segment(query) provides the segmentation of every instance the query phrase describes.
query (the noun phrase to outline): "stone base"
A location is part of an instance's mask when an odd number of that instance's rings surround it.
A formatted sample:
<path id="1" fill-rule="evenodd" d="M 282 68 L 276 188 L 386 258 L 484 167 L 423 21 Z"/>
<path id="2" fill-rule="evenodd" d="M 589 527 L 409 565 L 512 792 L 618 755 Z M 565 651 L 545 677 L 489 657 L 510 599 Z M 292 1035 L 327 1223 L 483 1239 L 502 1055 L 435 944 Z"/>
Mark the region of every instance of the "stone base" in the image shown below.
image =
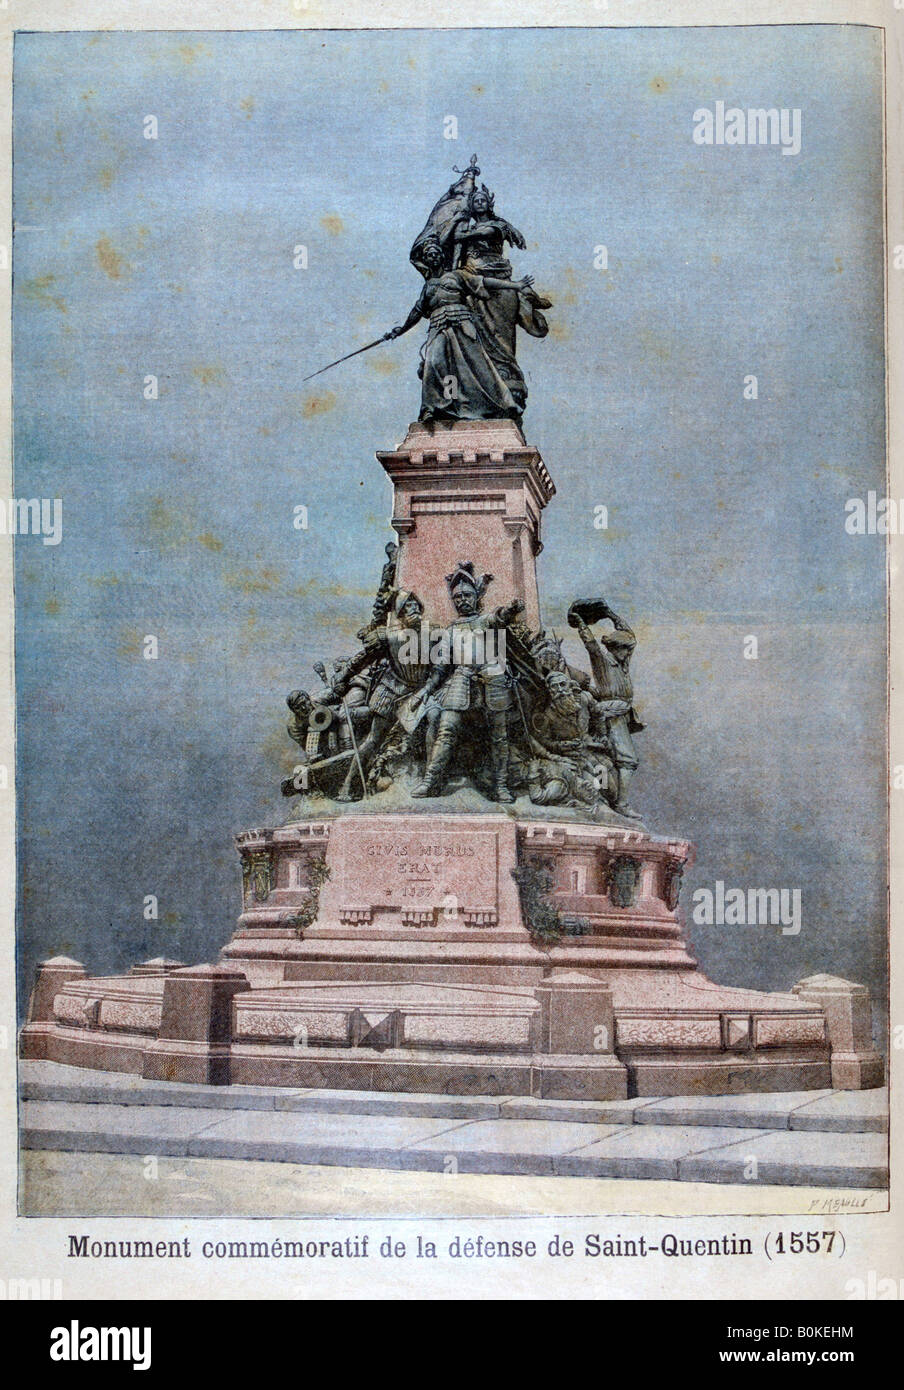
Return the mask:
<path id="1" fill-rule="evenodd" d="M 237 842 L 247 868 L 245 906 L 235 935 L 223 951 L 223 959 L 239 967 L 255 987 L 300 980 L 385 980 L 535 986 L 548 968 L 574 969 L 600 978 L 621 967 L 680 970 L 695 969 L 677 912 L 677 886 L 692 849 L 686 841 L 652 836 L 642 829 L 572 820 L 524 820 L 502 813 L 356 814 L 246 832 Z M 556 942 L 538 941 L 525 920 L 513 871 L 518 865 L 542 867 L 553 875 L 552 900 L 564 919 L 565 932 Z M 310 903 L 310 859 L 324 859 L 330 875 L 318 898 L 316 920 L 300 934 L 294 923 Z"/>
<path id="2" fill-rule="evenodd" d="M 776 1091 L 826 1090 L 832 1085 L 830 1060 L 824 1050 L 788 1050 L 780 1055 L 744 1058 L 698 1053 L 669 1054 L 664 1047 L 660 1053 L 570 1054 L 412 1048 L 297 1046 L 289 1039 L 269 1043 L 236 1040 L 227 1048 L 169 1044 L 137 1036 L 114 1040 L 99 1031 L 27 1024 L 22 1030 L 21 1055 L 25 1058 L 60 1062 L 72 1066 L 135 1074 L 150 1080 L 202 1083 L 463 1095 L 516 1096 L 578 1100 L 733 1094 Z M 304 1002 L 300 998 L 289 1016 L 293 1021 Z"/>
<path id="3" fill-rule="evenodd" d="M 169 1081 L 595 1100 L 879 1086 L 885 1069 L 869 1038 L 869 995 L 863 987 L 825 975 L 802 981 L 792 992 L 771 994 L 716 985 L 701 975 L 685 944 L 677 907 L 678 883 L 691 846 L 636 830 L 574 821 L 541 823 L 490 813 L 483 815 L 354 816 L 249 832 L 238 840 L 245 865 L 245 910 L 220 965 L 185 968 L 170 960 L 145 961 L 125 976 L 91 979 L 78 962 L 59 959 L 42 966 L 21 1040 L 21 1055 Z M 569 932 L 544 943 L 529 928 L 511 869 L 539 862 L 553 875 L 552 900 Z M 329 874 L 315 904 L 311 858 L 325 859 Z M 306 912 L 314 921 L 302 932 L 296 921 Z"/>

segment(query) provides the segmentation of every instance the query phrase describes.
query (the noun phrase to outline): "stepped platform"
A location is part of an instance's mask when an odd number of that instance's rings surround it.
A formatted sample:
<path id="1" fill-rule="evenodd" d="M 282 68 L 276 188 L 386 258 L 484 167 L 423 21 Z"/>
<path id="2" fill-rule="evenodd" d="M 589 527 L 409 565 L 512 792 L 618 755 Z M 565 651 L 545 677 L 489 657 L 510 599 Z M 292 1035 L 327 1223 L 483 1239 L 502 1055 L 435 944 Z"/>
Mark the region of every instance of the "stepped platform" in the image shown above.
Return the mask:
<path id="1" fill-rule="evenodd" d="M 882 1088 L 865 1093 L 826 1091 L 759 1096 L 621 1100 L 606 1102 L 545 1101 L 506 1096 L 461 1097 L 241 1086 L 180 1085 L 44 1063 L 22 1062 L 23 1146 L 28 1150 L 232 1159 L 431 1172 L 460 1172 L 633 1179 L 881 1190 L 888 1184 L 887 1094 Z"/>

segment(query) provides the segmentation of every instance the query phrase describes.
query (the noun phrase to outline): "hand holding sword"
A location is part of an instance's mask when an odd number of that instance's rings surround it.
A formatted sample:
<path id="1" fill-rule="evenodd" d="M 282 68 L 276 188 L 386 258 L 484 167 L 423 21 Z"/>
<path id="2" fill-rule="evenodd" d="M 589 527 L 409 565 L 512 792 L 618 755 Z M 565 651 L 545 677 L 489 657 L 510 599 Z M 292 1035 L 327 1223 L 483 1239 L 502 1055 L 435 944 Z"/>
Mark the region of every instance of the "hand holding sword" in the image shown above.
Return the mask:
<path id="1" fill-rule="evenodd" d="M 330 369 L 351 358 L 367 351 L 387 341 L 392 340 L 400 336 L 410 328 L 420 315 L 417 315 L 413 320 L 409 314 L 410 322 L 395 326 L 381 337 L 341 357 L 303 378 L 302 382 L 308 381 Z"/>
<path id="2" fill-rule="evenodd" d="M 317 371 L 301 379 L 304 382 L 310 380 L 337 365 L 377 346 L 386 341 L 393 340 L 407 332 L 420 320 L 421 314 L 416 305 L 409 313 L 403 324 L 395 326 L 381 337 L 339 358 Z"/>

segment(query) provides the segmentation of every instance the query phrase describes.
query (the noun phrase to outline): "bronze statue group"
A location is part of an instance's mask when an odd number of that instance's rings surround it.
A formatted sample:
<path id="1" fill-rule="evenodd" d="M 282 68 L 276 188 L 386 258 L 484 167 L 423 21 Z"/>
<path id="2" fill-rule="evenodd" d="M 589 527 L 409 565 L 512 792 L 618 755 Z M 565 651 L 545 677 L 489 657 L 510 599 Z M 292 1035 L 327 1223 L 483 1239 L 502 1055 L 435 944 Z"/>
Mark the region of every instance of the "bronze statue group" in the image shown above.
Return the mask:
<path id="1" fill-rule="evenodd" d="M 429 623 L 418 595 L 395 587 L 396 546 L 389 545 L 370 623 L 359 632 L 360 650 L 352 657 L 335 661 L 332 675 L 318 663 L 322 687 L 316 694 L 296 689 L 286 699 L 292 715 L 287 731 L 303 752 L 292 776 L 282 783 L 285 795 L 307 794 L 345 803 L 396 789 L 406 798 L 436 798 L 470 785 L 492 801 L 509 805 L 521 794 L 540 806 L 569 805 L 591 811 L 607 807 L 630 819 L 638 818 L 626 798 L 637 762 L 633 735 L 642 728 L 635 711 L 630 666 L 636 636 L 602 598 L 572 603 L 567 621 L 580 638 L 589 658 L 590 673 L 568 663 L 556 635 L 528 628 L 519 599 L 485 612 L 483 599 L 494 576 L 476 573 L 472 562 L 459 563 L 446 580 L 456 618 L 441 628 Z M 594 624 L 609 624 L 597 634 Z"/>

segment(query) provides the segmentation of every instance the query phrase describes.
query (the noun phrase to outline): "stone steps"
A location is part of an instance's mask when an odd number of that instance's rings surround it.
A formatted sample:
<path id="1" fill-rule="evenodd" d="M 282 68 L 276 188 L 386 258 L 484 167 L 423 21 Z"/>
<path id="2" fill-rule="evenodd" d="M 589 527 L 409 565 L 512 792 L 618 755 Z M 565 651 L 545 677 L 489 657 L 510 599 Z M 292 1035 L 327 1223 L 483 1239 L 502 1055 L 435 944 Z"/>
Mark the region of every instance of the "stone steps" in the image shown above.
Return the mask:
<path id="1" fill-rule="evenodd" d="M 819 1092 L 607 1102 L 563 1102 L 543 1100 L 178 1085 L 33 1062 L 22 1064 L 22 1143 L 26 1149 L 236 1159 L 425 1171 L 614 1177 L 865 1189 L 888 1185 L 884 1092 Z"/>

